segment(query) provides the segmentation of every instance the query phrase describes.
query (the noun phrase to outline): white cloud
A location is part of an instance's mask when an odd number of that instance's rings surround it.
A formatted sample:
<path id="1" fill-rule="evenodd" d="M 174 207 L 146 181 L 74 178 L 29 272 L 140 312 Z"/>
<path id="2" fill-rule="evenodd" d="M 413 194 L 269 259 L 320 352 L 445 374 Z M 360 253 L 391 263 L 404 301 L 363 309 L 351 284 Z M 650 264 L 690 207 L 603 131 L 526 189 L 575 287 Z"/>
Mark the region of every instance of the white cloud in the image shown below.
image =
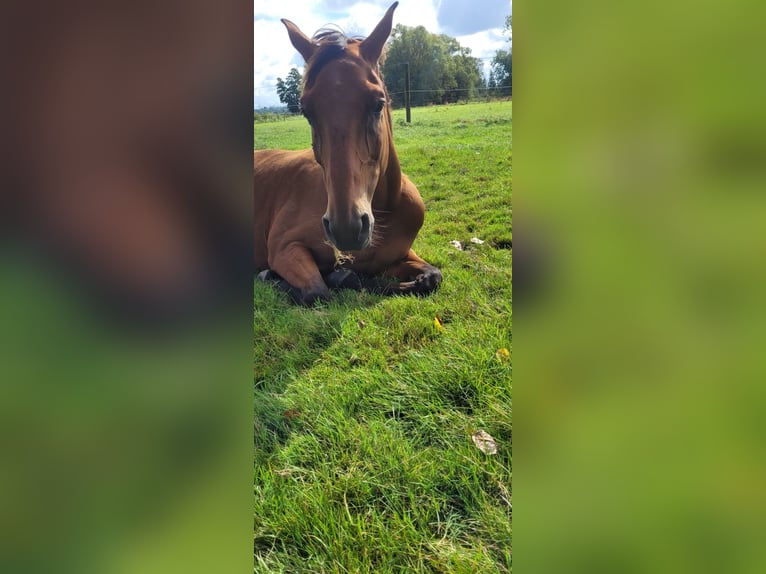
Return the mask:
<path id="1" fill-rule="evenodd" d="M 470 48 L 474 57 L 481 59 L 485 78 L 489 73 L 491 63 L 490 59 L 494 56 L 496 51 L 502 49 L 508 49 L 509 44 L 504 36 L 501 28 L 496 28 L 464 36 L 458 36 L 457 39 L 461 45 Z"/>
<path id="2" fill-rule="evenodd" d="M 347 8 L 329 9 L 334 4 L 319 0 L 281 0 L 274 2 L 254 0 L 254 103 L 256 108 L 271 105 L 280 105 L 275 87 L 277 77 L 285 78 L 291 67 L 298 67 L 301 71 L 304 63 L 290 43 L 285 28 L 279 18 L 286 18 L 294 22 L 309 36 L 324 25 L 331 23 L 338 25 L 347 33 L 365 35 L 369 34 L 393 1 L 387 2 L 368 0 L 351 3 Z M 442 33 L 437 17 L 440 0 L 402 0 L 394 15 L 394 25 L 401 23 L 412 27 L 421 25 L 433 33 Z M 484 31 L 458 38 L 461 44 L 471 48 L 474 56 L 482 58 L 491 57 L 495 50 L 506 46 L 500 28 Z"/>
<path id="3" fill-rule="evenodd" d="M 437 16 L 439 0 L 432 0 L 426 1 L 416 0 L 403 0 L 398 7 L 395 13 L 394 24 L 400 23 L 410 27 L 423 26 L 429 31 L 433 33 L 441 33 L 442 31 L 439 26 Z"/>
<path id="4" fill-rule="evenodd" d="M 254 21 L 254 99 L 255 107 L 279 104 L 275 89 L 276 78 L 280 76 L 284 78 L 289 71 L 295 51 L 290 44 L 284 27 L 278 19 L 274 20 L 263 19 Z M 288 47 L 283 47 L 284 43 Z"/>

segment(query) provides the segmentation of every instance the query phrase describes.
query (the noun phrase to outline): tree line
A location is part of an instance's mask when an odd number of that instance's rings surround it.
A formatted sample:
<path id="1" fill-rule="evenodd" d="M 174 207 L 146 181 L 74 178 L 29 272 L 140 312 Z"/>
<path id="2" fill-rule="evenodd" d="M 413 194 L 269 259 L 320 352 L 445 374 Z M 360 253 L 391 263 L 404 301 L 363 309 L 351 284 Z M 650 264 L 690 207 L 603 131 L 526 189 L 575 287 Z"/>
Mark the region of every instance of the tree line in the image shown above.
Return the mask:
<path id="1" fill-rule="evenodd" d="M 382 72 L 394 107 L 404 106 L 407 68 L 409 64 L 411 105 L 416 106 L 449 103 L 473 99 L 488 89 L 492 93 L 503 96 L 512 96 L 512 50 L 498 50 L 492 60 L 488 79 L 483 76 L 481 61 L 471 55 L 471 48 L 463 47 L 455 38 L 442 34 L 438 35 L 428 32 L 423 26 L 409 27 L 399 24 L 394 29 L 388 46 L 387 55 L 382 65 Z M 291 113 L 298 113 L 302 77 L 297 68 L 292 68 L 285 80 L 277 77 L 276 88 L 280 101 L 286 105 Z M 512 16 L 507 16 L 504 29 L 510 44 L 511 38 Z"/>

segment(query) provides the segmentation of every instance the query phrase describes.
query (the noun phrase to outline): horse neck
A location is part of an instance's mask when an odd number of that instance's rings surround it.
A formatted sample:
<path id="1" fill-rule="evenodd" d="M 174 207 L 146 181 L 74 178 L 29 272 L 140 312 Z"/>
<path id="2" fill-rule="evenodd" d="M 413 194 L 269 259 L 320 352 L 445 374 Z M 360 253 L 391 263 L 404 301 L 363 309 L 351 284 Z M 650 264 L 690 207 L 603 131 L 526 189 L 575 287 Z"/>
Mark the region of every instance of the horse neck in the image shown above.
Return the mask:
<path id="1" fill-rule="evenodd" d="M 390 110 L 386 108 L 388 151 L 386 165 L 381 165 L 381 175 L 373 199 L 373 209 L 388 211 L 396 203 L 401 192 L 401 180 L 402 174 L 399 159 L 394 144 Z"/>

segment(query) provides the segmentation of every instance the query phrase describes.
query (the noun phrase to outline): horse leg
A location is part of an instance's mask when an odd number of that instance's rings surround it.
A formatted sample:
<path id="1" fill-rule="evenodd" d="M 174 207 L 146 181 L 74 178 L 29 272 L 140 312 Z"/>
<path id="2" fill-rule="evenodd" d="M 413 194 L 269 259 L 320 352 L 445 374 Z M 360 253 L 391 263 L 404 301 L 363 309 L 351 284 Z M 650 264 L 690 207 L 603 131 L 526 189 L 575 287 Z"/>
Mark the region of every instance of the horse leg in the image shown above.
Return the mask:
<path id="1" fill-rule="evenodd" d="M 257 279 L 264 282 L 271 282 L 278 289 L 288 294 L 293 301 L 297 301 L 300 296 L 299 290 L 296 289 L 271 269 L 266 269 L 257 274 Z"/>
<path id="2" fill-rule="evenodd" d="M 330 289 L 347 289 L 359 291 L 363 287 L 361 278 L 354 271 L 347 269 L 337 269 L 322 276 L 325 283 Z M 271 269 L 266 269 L 257 274 L 258 279 L 265 282 L 273 282 L 277 288 L 289 294 L 295 299 L 293 291 L 298 291 L 293 287 L 278 274 Z"/>
<path id="3" fill-rule="evenodd" d="M 329 300 L 330 293 L 313 258 L 308 250 L 300 244 L 292 244 L 286 249 L 279 252 L 269 260 L 271 272 L 277 274 L 282 280 L 277 282 L 277 286 L 288 293 L 294 302 L 308 307 L 318 300 Z"/>
<path id="4" fill-rule="evenodd" d="M 385 294 L 405 294 L 426 295 L 438 288 L 442 281 L 441 271 L 420 258 L 411 248 L 407 257 L 385 271 L 384 275 L 397 279 L 399 283 L 384 283 L 378 282 L 372 289 Z"/>
<path id="5" fill-rule="evenodd" d="M 349 269 L 336 269 L 329 273 L 323 276 L 325 282 L 330 289 L 341 289 L 362 290 L 362 282 L 359 276 L 353 271 Z"/>

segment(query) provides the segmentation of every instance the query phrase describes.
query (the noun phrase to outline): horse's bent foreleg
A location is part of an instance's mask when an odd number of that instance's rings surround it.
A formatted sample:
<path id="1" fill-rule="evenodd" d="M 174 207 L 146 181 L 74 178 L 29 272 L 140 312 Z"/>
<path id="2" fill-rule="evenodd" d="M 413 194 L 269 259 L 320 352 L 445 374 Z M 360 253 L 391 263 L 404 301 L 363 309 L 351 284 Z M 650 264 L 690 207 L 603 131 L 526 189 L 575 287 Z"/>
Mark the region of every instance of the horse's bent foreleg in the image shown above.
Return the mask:
<path id="1" fill-rule="evenodd" d="M 268 259 L 272 271 L 280 276 L 286 284 L 279 286 L 288 293 L 295 302 L 304 305 L 312 305 L 316 300 L 328 300 L 331 295 L 310 252 L 302 245 L 294 243 Z"/>
<path id="2" fill-rule="evenodd" d="M 336 269 L 323 276 L 323 278 L 327 286 L 332 289 L 341 289 L 362 290 L 362 282 L 360 277 L 353 271 L 349 269 Z"/>
<path id="3" fill-rule="evenodd" d="M 300 298 L 300 290 L 293 287 L 276 273 L 272 269 L 267 269 L 257 274 L 257 278 L 261 281 L 274 283 L 273 284 L 275 288 L 288 294 L 294 302 L 298 302 Z"/>
<path id="4" fill-rule="evenodd" d="M 432 292 L 441 284 L 442 278 L 441 271 L 420 258 L 411 248 L 406 258 L 385 271 L 385 275 L 396 279 L 400 282 L 381 285 L 379 291 L 388 294 L 409 294 L 424 295 Z"/>

